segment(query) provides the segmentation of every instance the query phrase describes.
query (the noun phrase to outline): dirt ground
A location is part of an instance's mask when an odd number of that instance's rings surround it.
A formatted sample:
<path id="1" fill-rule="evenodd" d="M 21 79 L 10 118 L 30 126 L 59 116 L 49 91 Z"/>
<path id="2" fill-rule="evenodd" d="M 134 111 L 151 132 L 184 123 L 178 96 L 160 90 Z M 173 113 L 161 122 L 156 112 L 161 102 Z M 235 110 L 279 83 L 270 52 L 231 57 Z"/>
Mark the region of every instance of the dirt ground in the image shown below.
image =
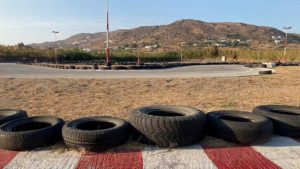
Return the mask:
<path id="1" fill-rule="evenodd" d="M 26 110 L 31 115 L 39 115 L 46 116 L 51 115 L 61 117 L 68 120 L 86 116 L 91 116 L 108 115 L 126 118 L 132 109 L 142 106 L 159 104 L 178 105 L 188 106 L 197 108 L 206 112 L 217 110 L 230 109 L 251 111 L 253 107 L 263 104 L 285 104 L 298 106 L 300 102 L 300 67 L 279 67 L 276 74 L 269 76 L 216 78 L 182 79 L 145 79 L 107 80 L 97 80 L 93 79 L 87 80 L 61 79 L 38 80 L 22 79 L 0 79 L 0 108 L 9 108 Z"/>

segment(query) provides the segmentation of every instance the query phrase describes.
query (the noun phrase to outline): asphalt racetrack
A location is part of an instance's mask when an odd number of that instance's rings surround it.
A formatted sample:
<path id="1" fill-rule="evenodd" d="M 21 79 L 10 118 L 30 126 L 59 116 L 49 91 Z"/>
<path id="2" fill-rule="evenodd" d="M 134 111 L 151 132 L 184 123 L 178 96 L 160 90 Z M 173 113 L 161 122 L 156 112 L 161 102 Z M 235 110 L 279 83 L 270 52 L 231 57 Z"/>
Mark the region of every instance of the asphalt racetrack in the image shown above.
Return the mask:
<path id="1" fill-rule="evenodd" d="M 107 71 L 103 70 L 65 70 L 36 66 L 25 65 L 12 63 L 0 63 L 0 78 L 26 78 L 33 79 L 66 78 L 72 78 L 79 79 L 83 78 L 94 79 L 117 79 L 140 78 L 189 78 L 212 77 L 229 77 L 250 76 L 254 76 L 259 75 L 259 71 L 266 69 L 258 68 L 255 69 L 251 68 L 247 68 L 241 65 L 211 65 L 191 66 L 172 68 L 168 69 L 152 70 L 111 70 Z"/>

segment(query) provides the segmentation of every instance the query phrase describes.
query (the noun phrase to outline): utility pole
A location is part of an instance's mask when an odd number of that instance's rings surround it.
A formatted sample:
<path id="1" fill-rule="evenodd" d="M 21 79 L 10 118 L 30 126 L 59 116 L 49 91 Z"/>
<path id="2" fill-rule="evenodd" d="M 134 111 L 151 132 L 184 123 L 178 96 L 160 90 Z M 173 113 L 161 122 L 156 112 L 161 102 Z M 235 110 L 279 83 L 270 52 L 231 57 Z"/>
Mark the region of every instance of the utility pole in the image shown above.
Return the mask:
<path id="1" fill-rule="evenodd" d="M 284 59 L 286 56 L 287 52 L 288 38 L 288 32 L 291 28 L 292 30 L 292 27 L 283 27 L 283 29 L 284 29 L 286 34 L 285 41 L 284 55 Z"/>
<path id="2" fill-rule="evenodd" d="M 108 0 L 106 0 L 106 8 L 107 14 L 106 12 L 107 18 L 106 16 L 107 22 L 107 32 L 106 36 L 107 34 L 106 39 L 106 66 L 110 66 L 110 62 L 109 58 L 110 60 L 110 56 L 109 41 L 109 4 Z"/>
<path id="3" fill-rule="evenodd" d="M 55 62 L 58 63 L 57 54 L 57 45 L 55 45 Z M 52 32 L 55 36 L 55 44 L 57 40 L 57 36 L 59 33 L 59 31 L 52 31 Z"/>

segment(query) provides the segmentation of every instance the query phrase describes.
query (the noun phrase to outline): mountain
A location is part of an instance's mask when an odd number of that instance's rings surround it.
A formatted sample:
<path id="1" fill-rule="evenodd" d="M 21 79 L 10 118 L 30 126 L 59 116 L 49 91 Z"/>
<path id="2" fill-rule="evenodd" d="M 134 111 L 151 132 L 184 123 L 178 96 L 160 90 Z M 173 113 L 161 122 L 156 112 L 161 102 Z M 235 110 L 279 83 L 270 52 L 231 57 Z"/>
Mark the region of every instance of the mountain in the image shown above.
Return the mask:
<path id="1" fill-rule="evenodd" d="M 250 24 L 226 22 L 220 23 L 211 23 L 194 20 L 180 20 L 168 25 L 154 26 L 143 26 L 134 29 L 111 31 L 110 36 L 112 48 L 129 48 L 127 47 L 136 48 L 145 48 L 145 46 L 150 46 L 158 45 L 165 49 L 178 48 L 181 42 L 186 42 L 186 44 L 195 46 L 212 43 L 222 43 L 227 45 L 231 42 L 238 41 L 244 44 L 252 45 L 255 44 L 264 44 L 281 43 L 284 41 L 285 33 L 277 29 L 269 27 L 250 25 Z M 54 42 L 48 42 L 37 44 L 31 44 L 30 46 L 37 48 L 52 48 L 56 46 L 63 48 L 99 49 L 105 48 L 106 36 L 105 32 L 92 34 L 84 33 L 75 35 L 65 40 Z M 295 34 L 290 34 L 289 39 L 290 43 L 300 43 L 300 36 Z"/>

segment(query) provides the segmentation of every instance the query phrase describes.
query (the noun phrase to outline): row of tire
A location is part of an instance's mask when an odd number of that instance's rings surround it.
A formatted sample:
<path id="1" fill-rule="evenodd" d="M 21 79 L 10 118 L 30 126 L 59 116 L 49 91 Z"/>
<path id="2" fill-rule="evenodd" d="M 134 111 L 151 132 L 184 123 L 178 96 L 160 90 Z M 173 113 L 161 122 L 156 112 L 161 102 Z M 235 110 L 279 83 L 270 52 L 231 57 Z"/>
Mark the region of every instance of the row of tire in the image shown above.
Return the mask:
<path id="1" fill-rule="evenodd" d="M 266 142 L 274 133 L 285 136 L 292 137 L 300 137 L 300 107 L 277 105 L 265 105 L 254 108 L 252 113 L 248 112 L 234 111 L 217 111 L 206 114 L 199 110 L 190 107 L 174 106 L 149 106 L 136 109 L 131 112 L 127 121 L 113 117 L 91 117 L 78 119 L 65 123 L 62 119 L 54 117 L 27 117 L 27 113 L 22 110 L 0 110 L 0 148 L 11 150 L 29 150 L 44 146 L 48 146 L 62 139 L 67 146 L 73 148 L 80 149 L 82 148 L 89 151 L 102 151 L 122 144 L 128 141 L 132 138 L 142 143 L 153 144 L 163 147 L 170 147 L 187 146 L 201 141 L 207 135 L 223 139 L 232 142 L 248 145 Z"/>
<path id="2" fill-rule="evenodd" d="M 236 62 L 208 62 L 200 63 L 194 62 L 196 63 L 163 63 L 143 64 L 139 65 L 133 64 L 129 65 L 127 64 L 123 64 L 125 65 L 120 64 L 108 66 L 102 66 L 98 64 L 84 65 L 79 65 L 61 64 L 57 64 L 37 63 L 33 64 L 39 66 L 44 66 L 52 68 L 67 69 L 86 69 L 84 70 L 92 69 L 96 70 L 100 69 L 105 70 L 135 70 L 158 69 L 163 69 L 179 67 L 184 66 L 203 65 L 221 65 L 227 64 L 236 65 L 240 64 L 242 65 L 244 63 Z M 254 66 L 246 66 L 249 65 L 253 65 L 251 64 L 247 64 L 244 66 L 254 68 Z"/>

